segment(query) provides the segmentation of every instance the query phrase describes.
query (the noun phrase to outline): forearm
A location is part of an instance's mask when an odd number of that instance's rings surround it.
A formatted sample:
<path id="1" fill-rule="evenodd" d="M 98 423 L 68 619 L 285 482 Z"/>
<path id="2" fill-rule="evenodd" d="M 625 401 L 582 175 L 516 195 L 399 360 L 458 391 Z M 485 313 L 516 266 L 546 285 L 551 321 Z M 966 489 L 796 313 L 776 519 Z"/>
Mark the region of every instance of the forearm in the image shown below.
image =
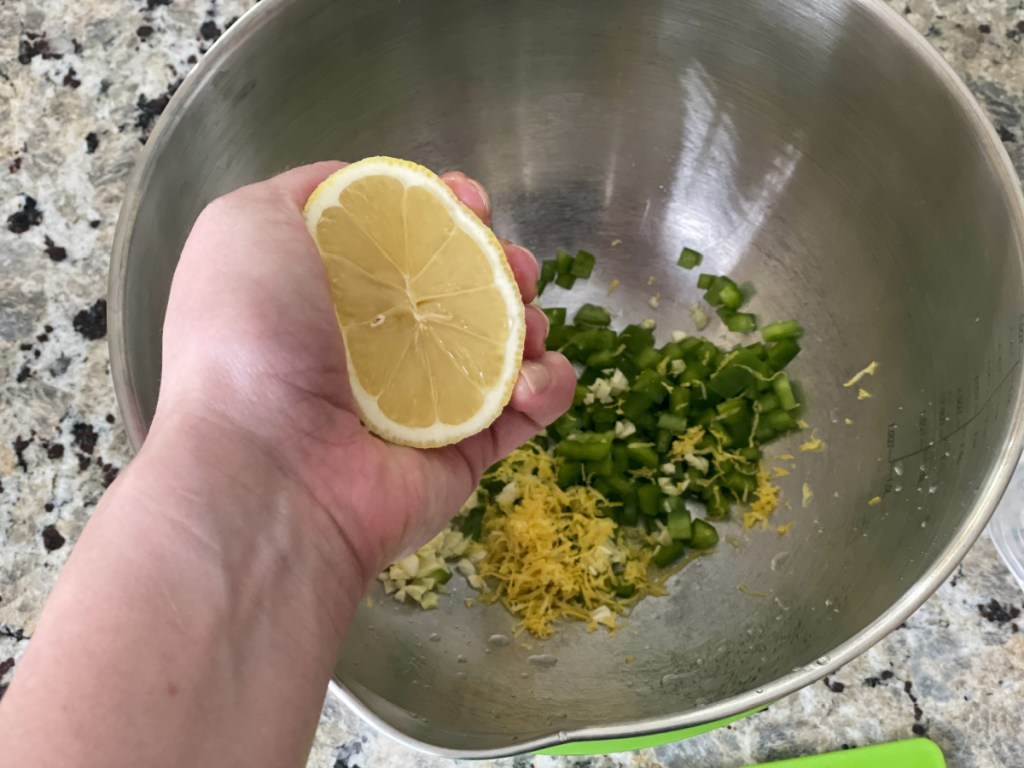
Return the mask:
<path id="1" fill-rule="evenodd" d="M 308 509 L 311 502 L 265 454 L 233 436 L 183 421 L 155 436 L 106 495 L 81 538 L 51 598 L 0 710 L 0 741 L 11 765 L 282 766 L 301 765 L 313 735 L 328 678 L 348 621 L 362 591 L 366 577 L 342 546 L 326 515 Z"/>

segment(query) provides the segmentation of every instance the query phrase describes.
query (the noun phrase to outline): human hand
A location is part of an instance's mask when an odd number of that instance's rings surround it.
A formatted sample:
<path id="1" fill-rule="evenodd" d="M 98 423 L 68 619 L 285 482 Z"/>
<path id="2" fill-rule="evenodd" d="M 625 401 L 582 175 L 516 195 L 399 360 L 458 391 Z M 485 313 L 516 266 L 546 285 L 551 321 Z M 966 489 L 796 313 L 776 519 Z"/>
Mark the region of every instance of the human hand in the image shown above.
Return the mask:
<path id="1" fill-rule="evenodd" d="M 184 421 L 192 429 L 217 432 L 216 444 L 224 446 L 224 433 L 239 452 L 251 452 L 253 468 L 272 467 L 295 479 L 305 498 L 297 507 L 327 519 L 340 547 L 349 547 L 368 580 L 392 558 L 424 542 L 458 510 L 485 469 L 567 410 L 576 380 L 571 366 L 561 354 L 544 352 L 547 320 L 537 308 L 527 305 L 524 362 L 508 408 L 489 429 L 458 444 L 439 449 L 421 450 L 389 444 L 368 432 L 361 424 L 350 392 L 343 345 L 319 254 L 302 220 L 301 209 L 312 190 L 342 163 L 326 162 L 302 167 L 235 191 L 213 202 L 199 217 L 186 243 L 174 279 L 164 327 L 163 379 L 151 436 L 177 431 Z M 537 262 L 527 249 L 505 242 L 506 253 L 525 303 L 536 296 Z M 488 225 L 490 221 L 489 199 L 480 185 L 455 171 L 442 177 L 456 195 Z"/>
<path id="2" fill-rule="evenodd" d="M 484 469 L 566 410 L 576 379 L 564 356 L 543 352 L 547 321 L 538 309 L 528 306 L 524 364 L 509 407 L 490 429 L 457 445 L 424 451 L 385 443 L 362 428 L 350 393 L 343 346 L 322 261 L 300 213 L 309 193 L 341 164 L 320 162 L 241 189 L 215 201 L 200 215 L 183 250 L 172 287 L 164 326 L 163 375 L 156 415 L 143 448 L 100 501 L 61 576 L 0 708 L 0 739 L 12 764 L 64 765 L 88 754 L 95 765 L 199 766 L 238 765 L 299 765 L 304 761 L 346 630 L 367 583 L 389 559 L 429 538 L 466 499 Z M 534 297 L 538 266 L 527 250 L 504 246 L 525 301 Z M 486 194 L 462 174 L 447 174 L 445 181 L 480 218 L 489 218 Z"/>

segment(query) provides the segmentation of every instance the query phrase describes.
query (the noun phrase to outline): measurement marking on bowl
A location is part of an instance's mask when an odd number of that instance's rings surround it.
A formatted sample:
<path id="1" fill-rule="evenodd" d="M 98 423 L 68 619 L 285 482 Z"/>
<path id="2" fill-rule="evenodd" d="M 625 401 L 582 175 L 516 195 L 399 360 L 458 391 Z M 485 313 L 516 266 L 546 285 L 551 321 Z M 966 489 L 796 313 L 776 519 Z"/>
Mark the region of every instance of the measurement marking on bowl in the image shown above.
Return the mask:
<path id="1" fill-rule="evenodd" d="M 1024 315 L 1015 316 L 1005 337 L 994 339 L 995 349 L 985 364 L 980 366 L 969 382 L 938 394 L 919 410 L 897 406 L 895 415 L 886 428 L 885 445 L 889 471 L 885 481 L 884 493 L 899 492 L 903 486 L 899 479 L 904 475 L 904 462 L 913 459 L 918 459 L 917 489 L 919 493 L 936 494 L 939 484 L 929 480 L 929 475 L 942 477 L 961 464 L 967 454 L 989 440 L 991 431 L 998 427 L 987 414 L 990 405 L 1000 400 L 1015 381 L 1022 362 L 1022 349 L 1024 345 Z"/>

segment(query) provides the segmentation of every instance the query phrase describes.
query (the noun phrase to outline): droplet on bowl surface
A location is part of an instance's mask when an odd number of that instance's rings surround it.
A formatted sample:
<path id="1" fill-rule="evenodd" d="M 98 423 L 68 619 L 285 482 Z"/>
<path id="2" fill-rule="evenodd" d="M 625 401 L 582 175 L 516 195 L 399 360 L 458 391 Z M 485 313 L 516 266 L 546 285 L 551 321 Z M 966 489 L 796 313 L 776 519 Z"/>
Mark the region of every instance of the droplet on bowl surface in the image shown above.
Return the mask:
<path id="1" fill-rule="evenodd" d="M 774 572 L 784 565 L 789 556 L 789 553 L 784 551 L 776 554 L 770 561 L 770 570 Z"/>
<path id="2" fill-rule="evenodd" d="M 498 648 L 507 646 L 510 641 L 507 635 L 498 633 L 491 635 L 488 639 L 488 644 L 494 647 Z"/>
<path id="3" fill-rule="evenodd" d="M 555 666 L 558 661 L 557 657 L 550 654 L 533 654 L 528 657 L 527 660 L 531 665 L 542 668 L 549 668 Z"/>

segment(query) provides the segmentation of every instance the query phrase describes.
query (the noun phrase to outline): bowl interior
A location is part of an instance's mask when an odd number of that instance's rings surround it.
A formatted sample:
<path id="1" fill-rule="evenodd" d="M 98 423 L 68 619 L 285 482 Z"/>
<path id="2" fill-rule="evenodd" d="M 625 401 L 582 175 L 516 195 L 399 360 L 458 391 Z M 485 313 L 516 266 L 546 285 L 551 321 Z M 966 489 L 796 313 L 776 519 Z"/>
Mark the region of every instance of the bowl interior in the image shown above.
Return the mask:
<path id="1" fill-rule="evenodd" d="M 332 3 L 266 0 L 218 44 L 173 102 L 153 140 L 122 220 L 114 277 L 115 376 L 136 437 L 143 435 L 158 397 L 161 322 L 177 254 L 200 208 L 220 193 L 306 161 L 384 154 L 412 158 L 439 171 L 459 167 L 489 185 L 498 233 L 548 255 L 559 245 L 598 253 L 595 275 L 566 296 L 551 288 L 548 305 L 613 304 L 620 324 L 655 317 L 663 337 L 676 328 L 693 332 L 687 309 L 698 300 L 694 275 L 673 265 L 683 244 L 706 253 L 705 269 L 757 286 L 752 308 L 766 319 L 798 318 L 809 331 L 794 370 L 811 404 L 805 419 L 829 447 L 822 453 L 798 453 L 799 438 L 773 450 L 792 475 L 781 480 L 786 502 L 774 521 L 795 524 L 788 536 L 726 525 L 721 550 L 675 575 L 668 598 L 646 600 L 614 637 L 568 625 L 547 643 L 520 638 L 501 648 L 487 643 L 491 634 L 511 634 L 515 622 L 501 608 L 465 608 L 463 585 L 434 612 L 419 613 L 373 593 L 375 605 L 359 611 L 336 676 L 365 714 L 441 752 L 487 754 L 552 739 L 684 725 L 760 703 L 877 639 L 930 591 L 980 530 L 1007 466 L 1020 389 L 1022 299 L 1020 207 L 999 148 L 962 92 L 917 39 L 879 4 L 849 0 L 682 0 L 634 4 L 615 0 Z M 863 400 L 842 383 L 873 360 L 880 364 Z M 611 299 L 606 288 L 613 277 L 623 284 Z M 726 340 L 716 322 L 707 333 Z M 814 496 L 802 504 L 804 482 Z"/>

